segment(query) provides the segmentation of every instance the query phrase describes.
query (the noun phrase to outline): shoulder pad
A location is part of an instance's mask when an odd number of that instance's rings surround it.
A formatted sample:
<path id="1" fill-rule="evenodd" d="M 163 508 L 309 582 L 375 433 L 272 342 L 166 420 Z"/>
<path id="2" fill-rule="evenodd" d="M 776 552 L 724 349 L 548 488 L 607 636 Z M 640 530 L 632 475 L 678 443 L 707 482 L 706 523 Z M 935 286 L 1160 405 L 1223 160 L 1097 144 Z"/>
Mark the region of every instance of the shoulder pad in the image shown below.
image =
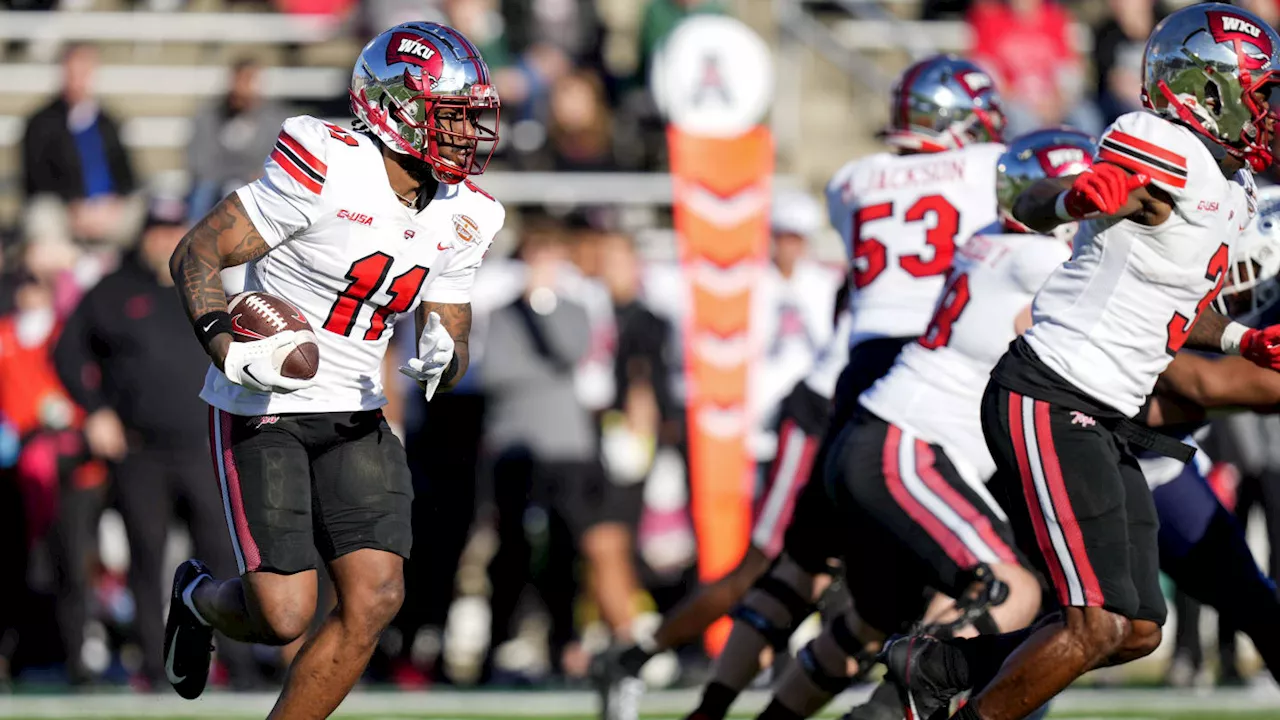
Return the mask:
<path id="1" fill-rule="evenodd" d="M 1107 129 L 1100 141 L 1097 158 L 1123 167 L 1133 172 L 1147 174 L 1157 186 L 1176 195 L 1181 194 L 1187 187 L 1191 166 L 1207 153 L 1202 143 L 1186 129 L 1148 112 L 1133 112 L 1120 117 Z"/>
<path id="2" fill-rule="evenodd" d="M 329 141 L 345 131 L 309 116 L 295 116 L 284 121 L 270 156 L 296 183 L 316 194 L 321 193 L 327 174 L 327 148 Z M 356 141 L 348 136 L 352 145 Z"/>

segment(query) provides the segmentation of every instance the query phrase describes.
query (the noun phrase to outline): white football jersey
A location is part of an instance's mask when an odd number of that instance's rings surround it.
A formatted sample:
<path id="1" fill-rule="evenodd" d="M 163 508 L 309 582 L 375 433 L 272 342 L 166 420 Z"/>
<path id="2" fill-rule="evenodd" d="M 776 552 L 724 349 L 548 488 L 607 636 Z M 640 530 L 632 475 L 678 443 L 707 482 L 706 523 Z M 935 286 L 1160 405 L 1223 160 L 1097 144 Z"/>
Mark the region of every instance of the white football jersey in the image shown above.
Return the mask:
<path id="1" fill-rule="evenodd" d="M 352 133 L 309 116 L 286 119 L 262 177 L 236 192 L 255 228 L 273 249 L 247 266 L 242 289 L 262 291 L 284 298 L 301 309 L 317 336 L 320 360 L 313 387 L 287 394 L 258 393 L 231 382 L 211 365 L 200 397 L 225 412 L 242 415 L 360 411 L 385 405 L 381 367 L 397 316 L 414 311 L 420 302 L 468 304 L 475 273 L 506 216 L 501 204 L 469 182 L 454 185 L 440 184 L 433 200 L 420 212 L 403 206 L 390 186 L 379 144 L 362 134 Z"/>
<path id="2" fill-rule="evenodd" d="M 1147 227 L 1128 220 L 1100 219 L 1080 223 L 1071 261 L 1053 274 L 1037 296 L 1033 308 L 1034 325 L 1026 334 L 1027 342 L 1043 363 L 1091 397 L 1131 417 L 1136 414 L 1175 352 L 1183 345 L 1194 321 L 1219 292 L 1229 265 L 1229 246 L 1250 221 L 1255 207 L 1252 174 L 1245 169 L 1229 181 L 1200 139 L 1187 129 L 1144 111 L 1121 116 L 1100 140 L 1098 159 L 1150 175 L 1153 185 L 1168 193 L 1175 205 L 1173 214 L 1159 226 Z"/>
<path id="3" fill-rule="evenodd" d="M 1015 319 L 1031 303 L 1038 289 L 1054 270 L 1070 258 L 1070 248 L 1057 238 L 1027 234 L 978 234 L 958 252 L 955 263 L 930 324 L 918 342 L 906 345 L 891 370 L 859 398 L 862 405 L 882 418 L 911 431 L 930 442 L 942 445 L 957 467 L 984 481 L 996 470 L 987 448 L 980 420 L 981 400 L 991 372 L 1015 337 Z"/>
<path id="4" fill-rule="evenodd" d="M 915 337 L 924 332 L 954 257 L 956 248 L 998 218 L 995 192 L 997 159 L 1006 149 L 1000 144 L 979 144 L 941 153 L 906 155 L 881 153 L 847 164 L 834 175 L 827 188 L 827 202 L 832 224 L 844 237 L 851 264 L 851 290 L 848 303 L 853 316 L 850 345 L 878 337 Z"/>

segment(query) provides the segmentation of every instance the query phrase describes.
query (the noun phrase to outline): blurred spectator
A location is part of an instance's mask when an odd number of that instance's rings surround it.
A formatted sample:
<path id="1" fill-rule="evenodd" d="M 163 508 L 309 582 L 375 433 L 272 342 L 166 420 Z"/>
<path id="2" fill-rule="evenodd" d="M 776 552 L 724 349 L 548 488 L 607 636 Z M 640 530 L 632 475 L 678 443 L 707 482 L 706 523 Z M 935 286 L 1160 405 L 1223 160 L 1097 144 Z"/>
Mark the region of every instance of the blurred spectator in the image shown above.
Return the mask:
<path id="1" fill-rule="evenodd" d="M 584 552 L 592 581 L 590 588 L 604 618 L 617 634 L 628 635 L 636 584 L 630 568 L 603 567 L 600 559 L 616 560 L 610 545 L 616 523 L 625 522 L 624 511 L 611 495 L 599 455 L 597 425 L 579 395 L 577 368 L 592 350 L 591 321 L 587 307 L 572 299 L 577 278 L 559 227 L 540 226 L 527 234 L 521 247 L 525 276 L 523 297 L 493 313 L 489 321 L 482 381 L 488 393 L 486 444 L 494 452 L 493 475 L 500 546 L 491 563 L 492 605 L 491 657 L 512 635 L 511 624 L 522 589 L 530 577 L 531 547 L 525 528 L 538 529 L 549 548 L 533 580 L 551 617 L 552 666 L 574 675 L 585 671 L 585 656 L 576 651 L 573 606 L 576 590 L 573 562 L 577 550 Z"/>
<path id="2" fill-rule="evenodd" d="M 0 2 L 0 7 L 6 7 L 13 10 L 30 10 L 45 11 L 52 10 L 59 4 L 58 0 L 5 0 L 5 2 Z"/>
<path id="3" fill-rule="evenodd" d="M 58 377 L 50 356 L 63 326 L 55 307 L 55 283 L 74 259 L 56 244 L 29 245 L 23 257 L 13 313 L 0 318 L 0 413 L 20 439 L 21 448 L 13 474 L 21 499 L 16 518 L 6 513 L 6 522 L 17 520 L 25 530 L 25 545 L 9 551 L 25 555 L 30 547 L 48 535 L 56 575 L 53 579 L 56 615 L 70 680 L 76 684 L 90 679 L 81 657 L 88 611 L 88 591 L 92 548 L 105 471 L 100 463 L 89 463 L 78 430 L 84 414 L 72 401 Z M 17 622 L 17 632 L 22 632 L 22 622 Z"/>
<path id="4" fill-rule="evenodd" d="M 188 170 L 192 178 L 193 192 L 189 211 L 192 218 L 200 218 L 224 196 L 261 175 L 264 159 L 270 152 L 282 122 L 289 114 L 288 109 L 261 97 L 261 66 L 253 60 L 242 60 L 234 65 L 231 70 L 228 93 L 207 105 L 193 118 L 191 142 L 188 148 Z"/>
<path id="5" fill-rule="evenodd" d="M 670 592 L 663 593 L 691 559 L 694 548 L 686 504 L 687 496 L 680 452 L 683 414 L 672 393 L 671 378 L 680 367 L 672 346 L 675 332 L 671 322 L 655 314 L 642 297 L 643 262 L 629 236 L 614 232 L 601 234 L 597 242 L 600 247 L 600 277 L 610 292 L 617 325 L 617 349 L 614 360 L 616 399 L 602 422 L 602 455 L 611 485 L 610 489 L 626 512 L 625 536 L 618 532 L 618 553 L 634 544 L 654 575 L 650 589 L 659 605 Z M 621 559 L 616 564 L 625 569 Z"/>
<path id="6" fill-rule="evenodd" d="M 1067 123 L 1094 134 L 1101 130 L 1095 112 L 1080 100 L 1082 89 L 1082 67 L 1073 45 L 1071 33 L 1071 16 L 1053 0 L 979 0 L 971 9 L 967 19 L 973 34 L 972 54 L 975 60 L 991 73 L 1000 87 L 1009 124 L 1006 134 L 1011 137 L 1048 125 Z"/>
<path id="7" fill-rule="evenodd" d="M 559 79 L 552 88 L 549 106 L 549 145 L 554 171 L 601 171 L 617 169 L 614 157 L 612 118 L 599 77 L 585 71 L 575 71 Z"/>
<path id="8" fill-rule="evenodd" d="M 579 66 L 600 67 L 599 57 L 602 29 L 594 0 L 505 0 L 501 3 L 509 44 L 516 49 L 522 49 L 539 42 L 549 43 L 566 53 Z"/>
<path id="9" fill-rule="evenodd" d="M 601 247 L 600 277 L 610 292 L 616 317 L 617 341 L 614 370 L 617 392 L 614 408 L 626 414 L 631 427 L 668 443 L 679 442 L 674 431 L 663 426 L 679 421 L 680 408 L 676 406 L 670 385 L 673 363 L 671 341 L 675 331 L 669 322 L 655 314 L 641 298 L 642 262 L 630 237 L 619 233 L 606 233 L 599 240 Z M 635 412 L 637 406 L 644 408 L 640 413 Z"/>
<path id="10" fill-rule="evenodd" d="M 355 0 L 273 0 L 273 4 L 280 12 L 301 15 L 327 15 L 336 17 L 345 17 L 355 4 Z"/>
<path id="11" fill-rule="evenodd" d="M 393 26 L 412 21 L 435 22 L 447 22 L 440 0 L 365 0 L 359 3 L 360 13 L 360 24 L 357 30 L 359 35 L 371 37 Z"/>
<path id="12" fill-rule="evenodd" d="M 647 81 L 649 70 L 653 55 L 664 38 L 680 21 L 692 15 L 701 14 L 723 14 L 727 12 L 724 0 L 649 0 L 642 19 L 639 37 L 640 78 Z"/>
<path id="13" fill-rule="evenodd" d="M 570 264 L 565 266 L 557 281 L 557 292 L 585 309 L 588 318 L 589 348 L 575 368 L 575 386 L 579 402 L 589 411 L 597 414 L 613 407 L 617 391 L 614 380 L 614 360 L 617 347 L 617 332 L 614 309 L 608 288 L 600 281 L 602 258 L 600 235 L 591 229 L 590 221 L 587 215 L 576 213 L 566 218 L 566 235 Z"/>
<path id="14" fill-rule="evenodd" d="M 143 654 L 142 679 L 153 688 L 166 683 L 163 664 L 163 615 L 168 579 L 163 562 L 169 526 L 176 513 L 189 523 L 196 554 L 208 559 L 215 572 L 234 575 L 235 571 L 221 499 L 208 465 L 208 409 L 197 396 L 209 363 L 173 293 L 168 260 L 184 234 L 185 208 L 177 201 L 155 201 L 148 215 L 142 236 L 120 267 L 88 292 L 67 322 L 53 355 L 58 374 L 70 395 L 88 413 L 83 428 L 91 453 L 112 463 L 114 500 L 124 521 L 130 548 L 129 583 L 136 603 L 135 628 Z M 233 681 L 247 680 L 248 648 L 219 639 L 223 659 L 240 658 L 229 663 Z"/>
<path id="15" fill-rule="evenodd" d="M 48 359 L 48 352 L 56 340 L 61 325 L 54 304 L 54 287 L 57 274 L 70 259 L 53 257 L 58 251 L 44 246 L 29 246 L 24 254 L 23 260 L 12 277 L 16 287 L 14 312 L 0 318 L 0 411 L 16 429 L 19 435 L 25 435 L 41 427 L 63 428 L 71 424 L 75 409 Z"/>
<path id="16" fill-rule="evenodd" d="M 135 190 L 135 178 L 128 154 L 123 146 L 116 121 L 100 107 L 94 95 L 94 83 L 98 65 L 98 52 L 89 45 L 71 45 L 65 52 L 63 59 L 63 86 L 59 95 L 29 118 L 22 142 L 24 189 L 27 199 L 43 195 L 53 195 L 70 204 L 72 231 L 76 238 L 89 241 L 118 240 L 128 232 L 128 209 L 123 198 Z"/>
<path id="17" fill-rule="evenodd" d="M 1093 62 L 1095 73 L 1095 84 L 1102 123 L 1109 124 L 1121 115 L 1141 109 L 1141 62 L 1147 39 L 1154 26 L 1169 13 L 1162 0 L 1107 0 L 1110 11 L 1108 18 L 1094 30 Z"/>
<path id="18" fill-rule="evenodd" d="M 506 22 L 503 16 L 499 13 L 496 0 L 443 0 L 442 4 L 448 23 L 455 28 L 475 44 L 491 69 L 505 67 L 511 64 L 510 48 L 506 35 Z"/>
<path id="19" fill-rule="evenodd" d="M 961 17 L 968 12 L 973 0 L 924 0 L 921 4 L 921 19 L 926 20 L 952 19 Z"/>
<path id="20" fill-rule="evenodd" d="M 809 238 L 821 228 L 823 213 L 816 200 L 806 193 L 781 191 L 775 195 L 771 211 L 772 261 L 763 271 L 752 295 L 752 345 L 762 353 L 752 370 L 748 398 L 755 427 L 751 443 L 757 462 L 767 463 L 773 459 L 776 447 L 775 418 L 779 403 L 809 371 L 819 350 L 826 344 L 832 333 L 832 307 L 843 280 L 841 273 L 810 258 Z"/>

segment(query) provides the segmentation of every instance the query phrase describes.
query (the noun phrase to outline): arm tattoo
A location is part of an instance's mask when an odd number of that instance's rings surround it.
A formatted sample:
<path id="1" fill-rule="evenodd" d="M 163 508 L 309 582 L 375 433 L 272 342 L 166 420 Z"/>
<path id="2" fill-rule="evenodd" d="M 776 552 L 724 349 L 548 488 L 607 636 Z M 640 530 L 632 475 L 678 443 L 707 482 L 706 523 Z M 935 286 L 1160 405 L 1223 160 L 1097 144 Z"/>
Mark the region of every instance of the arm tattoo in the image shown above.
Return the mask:
<path id="1" fill-rule="evenodd" d="M 1221 340 L 1223 331 L 1232 320 L 1210 308 L 1206 308 L 1199 316 L 1190 331 L 1184 346 L 1188 348 L 1221 352 Z"/>
<path id="2" fill-rule="evenodd" d="M 428 303 L 420 303 L 416 317 L 419 338 L 425 325 L 427 315 L 431 312 L 436 312 L 440 317 L 442 326 L 449 333 L 455 344 L 453 361 L 441 379 L 440 389 L 446 390 L 452 388 L 461 380 L 469 365 L 469 337 L 472 325 L 472 309 L 470 304 Z"/>
<path id="3" fill-rule="evenodd" d="M 170 265 L 180 298 L 192 322 L 209 312 L 226 311 L 226 299 L 220 275 L 222 269 L 248 262 L 265 254 L 270 248 L 248 219 L 242 204 L 237 195 L 233 194 L 222 201 L 189 231 L 171 257 Z"/>

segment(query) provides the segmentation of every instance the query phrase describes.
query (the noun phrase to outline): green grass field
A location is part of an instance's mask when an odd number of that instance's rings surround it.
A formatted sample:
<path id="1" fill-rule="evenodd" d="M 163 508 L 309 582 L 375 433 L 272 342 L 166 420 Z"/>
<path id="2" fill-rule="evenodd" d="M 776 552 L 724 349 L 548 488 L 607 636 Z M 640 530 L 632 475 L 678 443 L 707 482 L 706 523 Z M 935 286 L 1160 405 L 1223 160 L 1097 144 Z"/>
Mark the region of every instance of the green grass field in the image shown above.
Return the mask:
<path id="1" fill-rule="evenodd" d="M 352 720 L 595 720 L 596 699 L 588 692 L 464 692 L 443 690 L 417 693 L 361 692 L 350 697 L 334 717 Z M 1055 701 L 1052 718 L 1064 720 L 1280 720 L 1280 691 L 1269 680 L 1251 688 L 1222 691 L 1208 691 L 1072 689 Z M 237 720 L 264 717 L 274 701 L 273 694 L 210 694 L 195 702 L 185 702 L 170 694 L 134 695 L 120 692 L 96 695 L 24 695 L 0 696 L 0 720 Z M 646 720 L 680 720 L 698 701 L 695 690 L 654 692 L 644 698 Z M 734 718 L 752 718 L 768 699 L 762 692 L 747 693 L 735 708 Z M 866 696 L 866 688 L 839 697 L 822 717 L 833 718 Z"/>

